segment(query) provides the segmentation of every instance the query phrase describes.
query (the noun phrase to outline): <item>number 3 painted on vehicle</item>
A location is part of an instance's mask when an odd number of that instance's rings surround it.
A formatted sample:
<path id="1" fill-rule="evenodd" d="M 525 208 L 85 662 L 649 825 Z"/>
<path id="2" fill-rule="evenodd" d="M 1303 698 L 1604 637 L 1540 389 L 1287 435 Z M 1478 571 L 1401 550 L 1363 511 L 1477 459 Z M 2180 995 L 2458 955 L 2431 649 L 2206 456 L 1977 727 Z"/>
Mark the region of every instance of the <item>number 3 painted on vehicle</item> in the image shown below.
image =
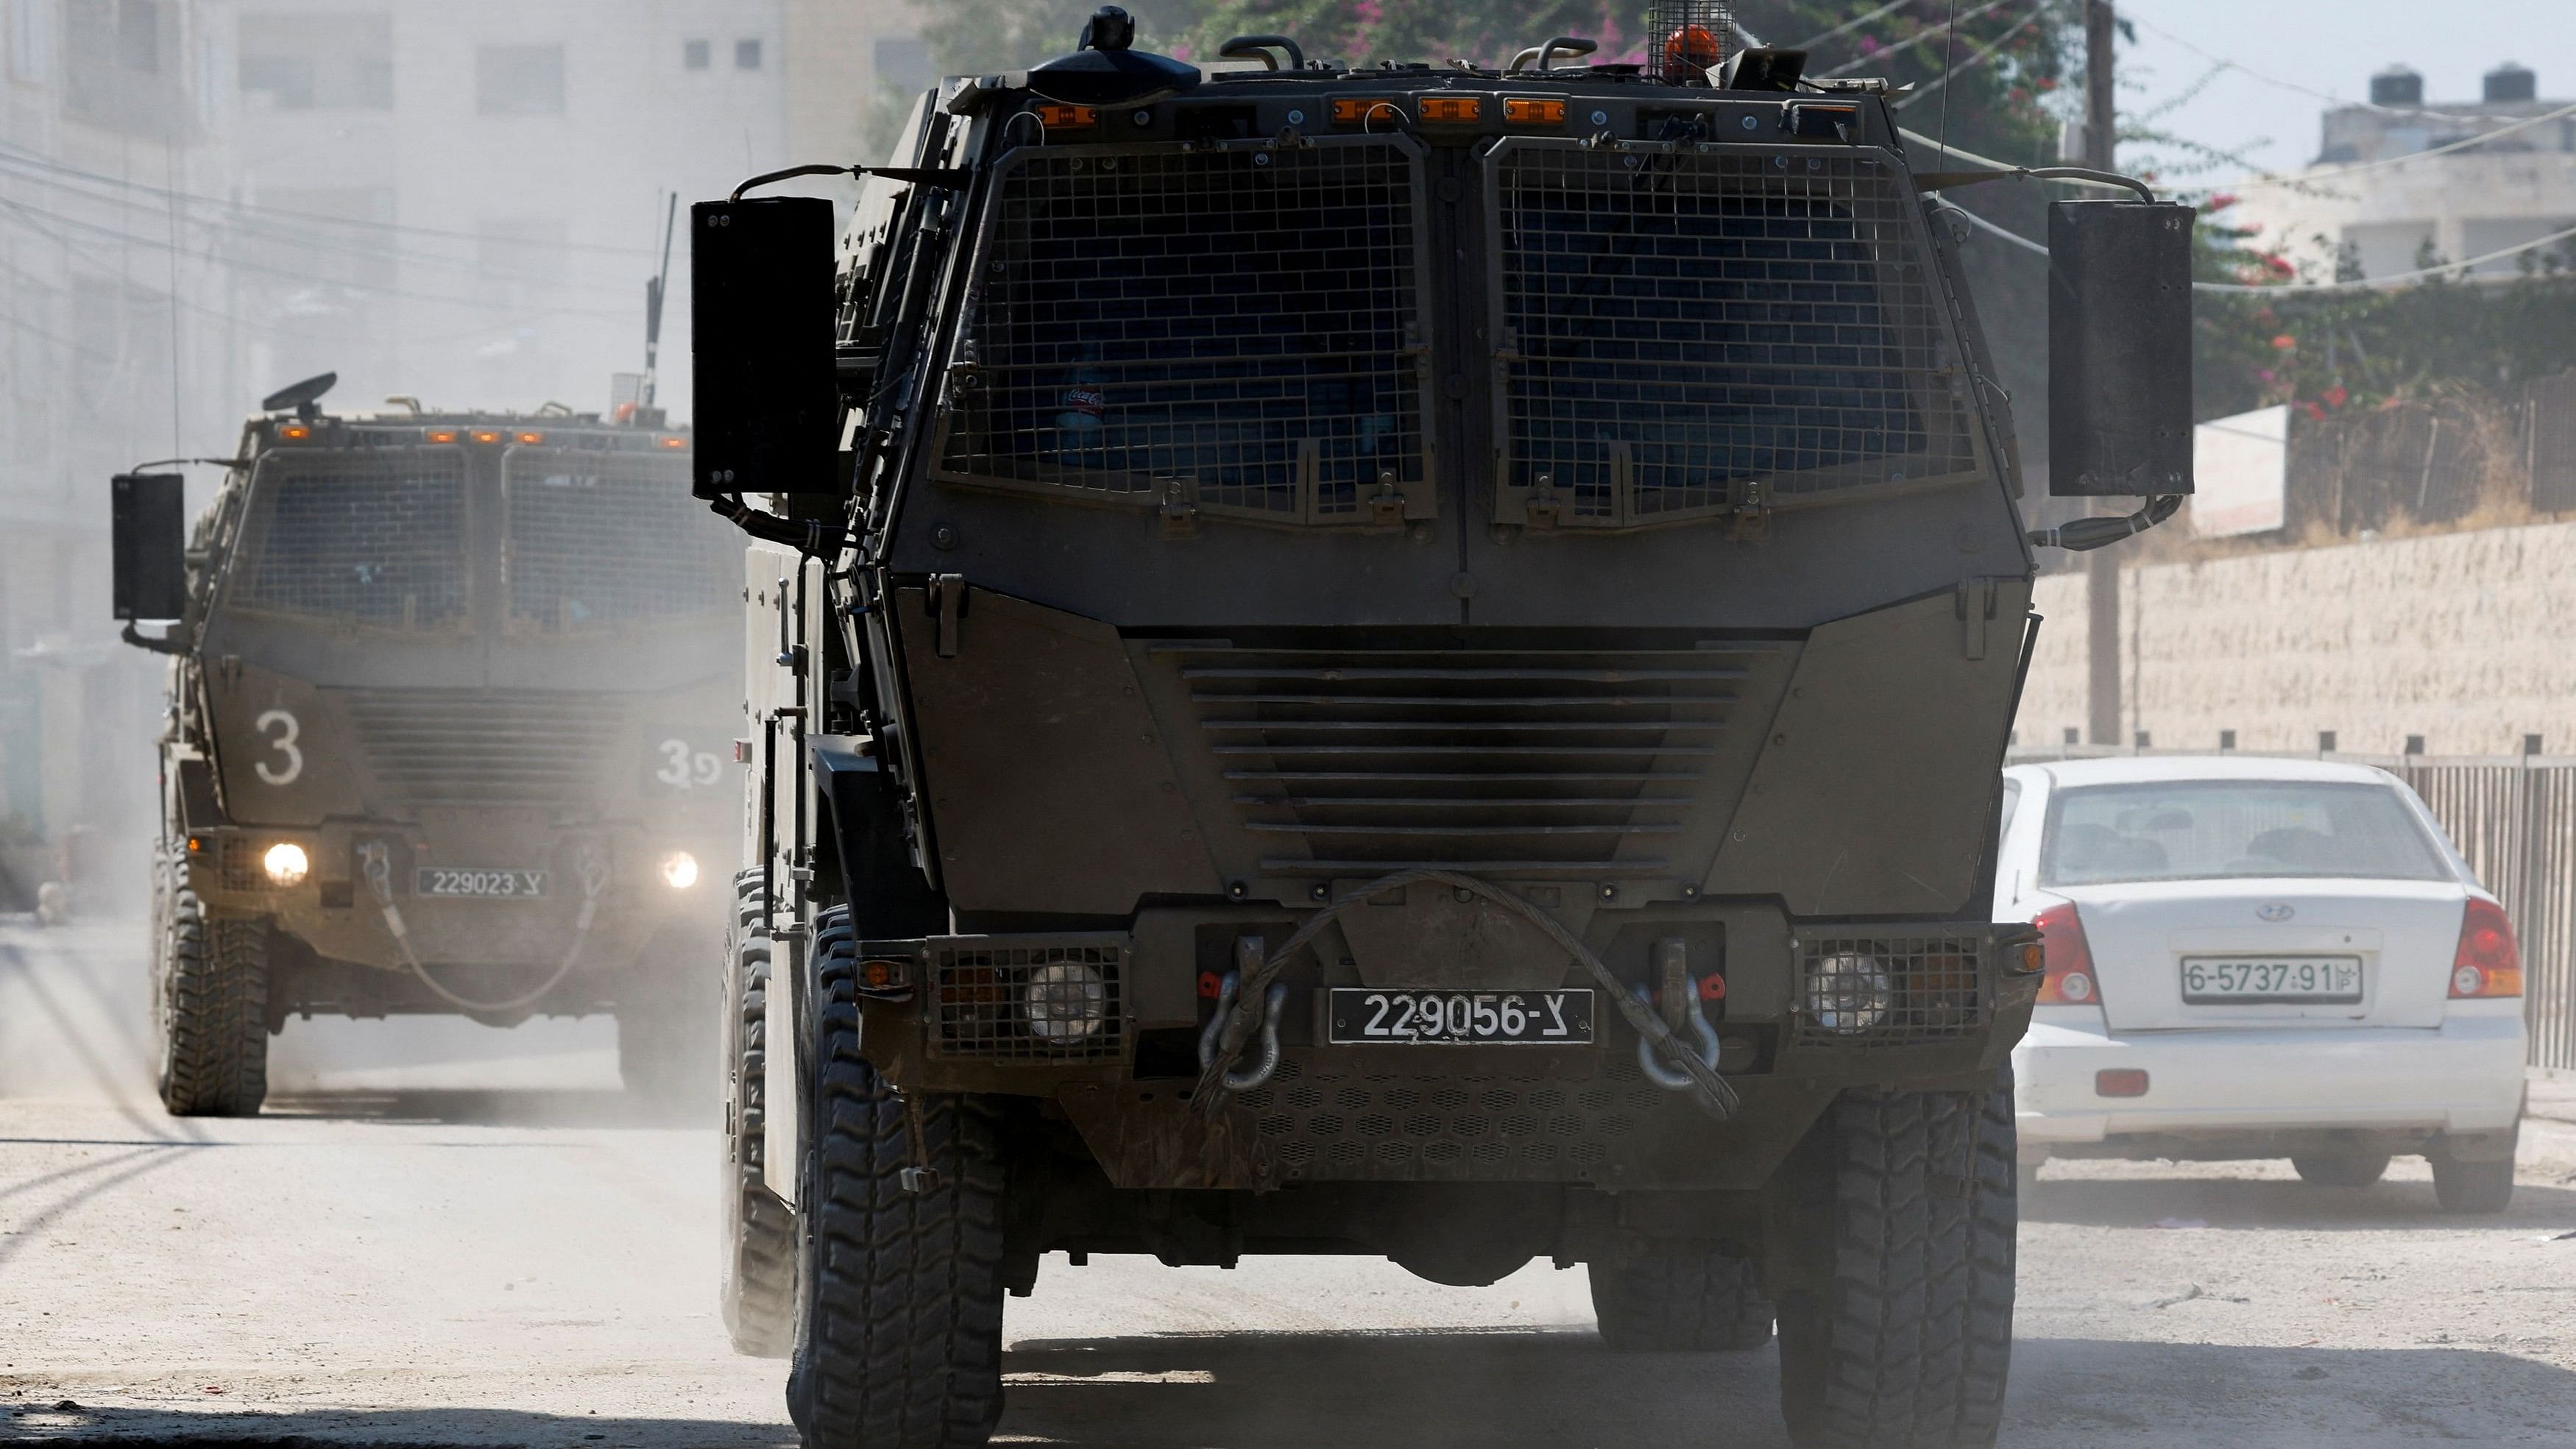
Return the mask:
<path id="1" fill-rule="evenodd" d="M 304 758 L 296 743 L 300 735 L 300 724 L 293 714 L 283 709 L 271 709 L 256 717 L 255 728 L 282 760 L 282 765 L 274 766 L 267 760 L 256 761 L 255 772 L 262 781 L 273 786 L 285 786 L 299 778 L 304 764 Z"/>

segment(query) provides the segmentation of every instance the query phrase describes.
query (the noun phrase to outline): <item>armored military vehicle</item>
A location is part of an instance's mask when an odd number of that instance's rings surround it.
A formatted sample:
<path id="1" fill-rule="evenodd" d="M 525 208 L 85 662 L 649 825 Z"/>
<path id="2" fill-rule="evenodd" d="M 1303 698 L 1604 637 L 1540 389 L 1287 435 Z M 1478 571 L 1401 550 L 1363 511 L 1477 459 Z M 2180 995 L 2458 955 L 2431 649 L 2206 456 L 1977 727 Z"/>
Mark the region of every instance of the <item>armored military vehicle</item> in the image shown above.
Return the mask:
<path id="1" fill-rule="evenodd" d="M 398 410 L 335 416 L 317 407 L 329 375 L 267 398 L 183 544 L 179 474 L 142 469 L 114 480 L 117 614 L 173 626 L 126 639 L 171 655 L 167 724 L 160 742 L 162 826 L 155 863 L 153 975 L 163 1100 L 174 1113 L 249 1114 L 262 1104 L 267 1041 L 292 1015 L 452 1013 L 501 1027 L 540 1014 L 614 1013 L 629 1085 L 673 1095 L 714 1077 L 708 896 L 723 891 L 739 807 L 729 741 L 739 726 L 739 540 L 685 498 L 689 435 L 553 410 L 531 416 Z"/>
<path id="2" fill-rule="evenodd" d="M 1371 1253 L 1443 1284 L 1487 1284 L 1537 1258 L 1584 1266 L 1613 1347 L 1699 1351 L 1779 1340 L 1785 1416 L 1801 1445 L 1979 1445 L 1994 1437 L 2009 1355 L 2016 1200 L 2009 1059 L 2042 975 L 2038 940 L 1988 917 L 2001 760 L 2031 639 L 2035 546 L 2094 546 L 2168 515 L 2188 487 L 2187 208 L 2123 200 L 2058 206 L 2058 484 L 2148 500 L 2133 513 L 2026 531 L 2016 439 L 1936 191 L 2003 173 L 1918 172 L 1878 82 L 1801 82 L 1796 52 L 1725 50 L 1723 16 L 1704 4 L 1659 17 L 1655 64 L 1565 66 L 1592 42 L 1558 37 L 1497 68 L 1309 61 L 1288 37 L 1237 40 L 1251 67 L 1212 75 L 1132 48 L 1127 17 L 1103 8 L 1073 54 L 1014 75 L 955 78 L 924 98 L 893 161 L 869 178 L 835 254 L 827 201 L 744 196 L 693 208 L 700 495 L 751 533 L 751 798 L 731 960 L 733 1263 L 725 1304 L 741 1347 L 793 1354 L 788 1403 L 808 1445 L 876 1449 L 981 1442 L 999 1416 L 1001 1313 L 1053 1252 L 1232 1266 L 1245 1254 Z"/>

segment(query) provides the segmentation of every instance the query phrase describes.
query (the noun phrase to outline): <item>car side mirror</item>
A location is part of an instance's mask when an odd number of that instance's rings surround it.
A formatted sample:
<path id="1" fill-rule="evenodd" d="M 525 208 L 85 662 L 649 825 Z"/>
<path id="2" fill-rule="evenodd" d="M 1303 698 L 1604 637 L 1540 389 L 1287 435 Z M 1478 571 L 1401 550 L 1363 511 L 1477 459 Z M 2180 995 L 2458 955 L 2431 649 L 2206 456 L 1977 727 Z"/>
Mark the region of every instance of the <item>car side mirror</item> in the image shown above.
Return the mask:
<path id="1" fill-rule="evenodd" d="M 782 197 L 695 203 L 691 209 L 692 340 L 695 418 L 693 496 L 707 501 L 747 493 L 827 493 L 837 490 L 838 392 L 834 368 L 836 251 L 832 202 L 821 197 Z"/>
<path id="2" fill-rule="evenodd" d="M 2193 395 L 2191 252 L 2195 208 L 2177 203 L 2090 200 L 2053 202 L 2049 219 L 2050 494 L 2057 496 L 2172 496 L 2193 492 Z"/>
<path id="3" fill-rule="evenodd" d="M 179 474 L 119 474 L 111 484 L 111 592 L 114 618 L 124 621 L 175 621 L 185 617 L 187 599 L 184 480 Z"/>

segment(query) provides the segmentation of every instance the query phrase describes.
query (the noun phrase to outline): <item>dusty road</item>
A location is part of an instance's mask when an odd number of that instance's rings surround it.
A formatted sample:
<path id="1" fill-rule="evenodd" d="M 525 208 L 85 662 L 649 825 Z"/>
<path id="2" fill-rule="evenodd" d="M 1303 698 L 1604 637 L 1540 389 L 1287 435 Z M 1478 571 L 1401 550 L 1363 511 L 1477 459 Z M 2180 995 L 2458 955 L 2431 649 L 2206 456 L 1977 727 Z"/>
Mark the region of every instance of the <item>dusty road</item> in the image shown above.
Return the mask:
<path id="1" fill-rule="evenodd" d="M 731 1357 L 714 1314 L 714 1142 L 709 1124 L 645 1119 L 615 1093 L 611 1037 L 595 1022 L 514 1036 L 372 1025 L 294 1026 L 279 1044 L 280 1081 L 296 1089 L 256 1122 L 174 1121 L 157 1112 L 146 1084 L 133 933 L 0 926 L 0 1438 L 98 1444 L 191 1438 L 303 1443 L 750 1446 L 786 1443 L 778 1364 Z M 2448 1442 L 2576 1445 L 2576 1235 L 2576 1153 L 2576 1123 L 2535 1122 L 2514 1211 L 2497 1220 L 2440 1219 L 2420 1163 L 2365 1192 L 2311 1190 L 2273 1163 L 2235 1168 L 2057 1164 L 2025 1211 L 2020 1331 L 2006 1444 L 2341 1449 Z M 1773 1356 L 1614 1358 L 1592 1335 L 1582 1274 L 1537 1267 L 1484 1291 L 1433 1288 L 1384 1263 L 1257 1260 L 1232 1273 L 1105 1258 L 1074 1270 L 1057 1257 L 1011 1314 L 1009 1441 L 1138 1449 L 1444 1446 L 1778 1445 Z M 352 1051 L 394 1064 L 351 1070 Z"/>

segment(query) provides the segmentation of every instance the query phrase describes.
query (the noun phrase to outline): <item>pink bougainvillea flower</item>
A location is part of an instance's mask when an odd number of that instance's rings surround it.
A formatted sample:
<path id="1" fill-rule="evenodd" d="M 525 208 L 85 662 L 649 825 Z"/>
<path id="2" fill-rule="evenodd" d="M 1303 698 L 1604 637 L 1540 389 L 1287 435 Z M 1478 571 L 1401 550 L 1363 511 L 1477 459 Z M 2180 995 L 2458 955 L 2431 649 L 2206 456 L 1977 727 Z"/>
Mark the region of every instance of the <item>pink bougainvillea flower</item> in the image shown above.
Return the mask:
<path id="1" fill-rule="evenodd" d="M 2345 404 L 2349 396 L 2347 389 L 2339 383 L 2326 389 L 2321 395 L 2322 400 L 2329 408 L 2339 408 Z"/>

